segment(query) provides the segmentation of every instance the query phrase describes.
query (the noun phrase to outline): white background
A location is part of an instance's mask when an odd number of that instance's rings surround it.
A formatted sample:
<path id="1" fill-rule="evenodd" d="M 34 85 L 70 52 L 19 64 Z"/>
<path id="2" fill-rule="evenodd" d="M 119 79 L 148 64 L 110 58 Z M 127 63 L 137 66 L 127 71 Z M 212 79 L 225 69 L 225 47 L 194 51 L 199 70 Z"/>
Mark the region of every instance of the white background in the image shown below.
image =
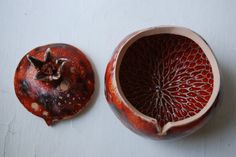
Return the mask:
<path id="1" fill-rule="evenodd" d="M 136 157 L 156 157 L 160 156 L 198 157 L 212 156 L 217 157 L 234 157 L 236 153 L 236 82 L 236 1 L 231 0 L 198 0 L 194 1 L 168 0 L 159 1 L 155 0 L 79 0 L 14 0 L 0 0 L 0 126 L 0 157 L 93 157 L 97 156 L 104 157 L 119 156 Z M 126 129 L 114 115 L 106 102 L 104 95 L 104 76 L 106 65 L 110 58 L 114 49 L 121 40 L 128 34 L 139 29 L 160 25 L 176 25 L 188 27 L 202 35 L 212 47 L 221 66 L 224 79 L 224 101 L 220 110 L 206 126 L 194 134 L 182 139 L 175 141 L 163 142 L 153 141 L 139 136 Z M 57 42 L 61 42 L 74 45 L 84 51 L 93 63 L 98 77 L 97 82 L 97 89 L 94 102 L 84 113 L 76 118 L 63 122 L 49 128 L 43 120 L 26 111 L 19 102 L 14 93 L 13 80 L 15 68 L 23 55 L 30 50 L 38 46 Z"/>

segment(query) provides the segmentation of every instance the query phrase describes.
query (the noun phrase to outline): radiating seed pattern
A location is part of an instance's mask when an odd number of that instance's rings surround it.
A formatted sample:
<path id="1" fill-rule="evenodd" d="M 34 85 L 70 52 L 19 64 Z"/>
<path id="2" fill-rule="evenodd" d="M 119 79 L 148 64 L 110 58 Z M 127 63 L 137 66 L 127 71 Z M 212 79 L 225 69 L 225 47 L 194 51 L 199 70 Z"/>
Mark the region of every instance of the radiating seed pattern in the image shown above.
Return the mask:
<path id="1" fill-rule="evenodd" d="M 121 87 L 128 101 L 138 110 L 144 114 L 156 119 L 162 127 L 168 122 L 179 121 L 194 115 L 200 111 L 207 103 L 212 93 L 213 87 L 213 76 L 210 64 L 206 56 L 200 47 L 193 41 L 188 38 L 182 36 L 170 34 L 161 34 L 142 38 L 133 43 L 128 49 L 124 56 L 120 66 L 119 77 Z"/>

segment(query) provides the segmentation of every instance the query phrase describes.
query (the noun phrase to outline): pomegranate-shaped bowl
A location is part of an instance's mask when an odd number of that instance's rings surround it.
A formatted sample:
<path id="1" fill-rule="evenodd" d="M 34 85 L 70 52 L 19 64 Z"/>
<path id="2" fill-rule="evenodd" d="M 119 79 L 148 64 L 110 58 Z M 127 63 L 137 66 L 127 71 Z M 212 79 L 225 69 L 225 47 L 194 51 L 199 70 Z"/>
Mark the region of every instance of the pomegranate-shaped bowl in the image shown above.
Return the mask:
<path id="1" fill-rule="evenodd" d="M 155 139 L 168 139 L 180 137 L 190 134 L 202 126 L 214 112 L 220 102 L 221 96 L 221 92 L 220 88 L 221 82 L 219 69 L 215 58 L 211 49 L 205 41 L 196 33 L 186 28 L 180 27 L 156 27 L 137 31 L 129 35 L 119 44 L 107 66 L 105 77 L 105 92 L 106 98 L 112 109 L 116 115 L 125 126 L 136 133 Z"/>
<path id="2" fill-rule="evenodd" d="M 70 45 L 64 44 L 52 44 L 38 47 L 32 50 L 22 58 L 16 70 L 14 80 L 15 93 L 20 101 L 28 111 L 44 119 L 48 125 L 51 125 L 57 121 L 70 118 L 78 114 L 88 103 L 94 91 L 94 72 L 90 63 L 86 56 L 78 49 Z"/>

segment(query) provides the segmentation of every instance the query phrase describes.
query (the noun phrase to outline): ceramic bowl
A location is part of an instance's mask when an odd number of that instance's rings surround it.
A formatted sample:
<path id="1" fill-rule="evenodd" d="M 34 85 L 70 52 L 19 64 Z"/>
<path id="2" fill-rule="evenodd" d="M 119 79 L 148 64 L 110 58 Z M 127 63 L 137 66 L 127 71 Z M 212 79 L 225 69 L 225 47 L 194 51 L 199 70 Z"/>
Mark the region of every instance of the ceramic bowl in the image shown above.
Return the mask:
<path id="1" fill-rule="evenodd" d="M 209 118 L 218 106 L 221 99 L 221 78 L 220 73 L 216 59 L 211 49 L 204 39 L 194 32 L 186 28 L 169 26 L 158 27 L 150 28 L 134 32 L 122 40 L 115 50 L 113 55 L 107 66 L 105 77 L 105 92 L 106 98 L 112 109 L 116 115 L 125 126 L 136 133 L 155 139 L 168 139 L 176 137 L 180 137 L 190 134 L 202 126 Z"/>

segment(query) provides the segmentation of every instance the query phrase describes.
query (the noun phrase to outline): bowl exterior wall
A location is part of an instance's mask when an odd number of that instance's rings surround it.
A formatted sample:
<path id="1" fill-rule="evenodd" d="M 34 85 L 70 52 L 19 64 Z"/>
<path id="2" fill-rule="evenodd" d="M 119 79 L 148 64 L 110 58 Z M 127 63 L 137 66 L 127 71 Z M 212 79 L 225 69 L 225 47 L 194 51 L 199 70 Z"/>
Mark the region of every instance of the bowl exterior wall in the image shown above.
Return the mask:
<path id="1" fill-rule="evenodd" d="M 157 128 L 155 122 L 148 120 L 136 113 L 140 112 L 132 108 L 128 105 L 126 103 L 122 97 L 118 90 L 116 81 L 115 76 L 115 68 L 117 63 L 117 59 L 121 49 L 126 43 L 130 39 L 142 31 L 141 31 L 139 31 L 131 34 L 122 40 L 115 50 L 112 57 L 107 65 L 105 76 L 105 95 L 110 107 L 112 108 L 112 110 L 121 122 L 128 128 L 134 132 L 140 135 L 153 139 L 157 140 L 168 139 L 172 139 L 182 137 L 190 134 L 194 132 L 203 126 L 209 119 L 213 114 L 218 107 L 222 99 L 222 91 L 219 92 L 217 98 L 214 103 L 211 107 L 203 116 L 196 120 L 192 122 L 185 125 L 170 128 L 165 134 L 160 134 L 160 132 Z M 155 28 L 150 28 L 151 30 Z M 146 28 L 144 31 L 148 30 Z"/>

